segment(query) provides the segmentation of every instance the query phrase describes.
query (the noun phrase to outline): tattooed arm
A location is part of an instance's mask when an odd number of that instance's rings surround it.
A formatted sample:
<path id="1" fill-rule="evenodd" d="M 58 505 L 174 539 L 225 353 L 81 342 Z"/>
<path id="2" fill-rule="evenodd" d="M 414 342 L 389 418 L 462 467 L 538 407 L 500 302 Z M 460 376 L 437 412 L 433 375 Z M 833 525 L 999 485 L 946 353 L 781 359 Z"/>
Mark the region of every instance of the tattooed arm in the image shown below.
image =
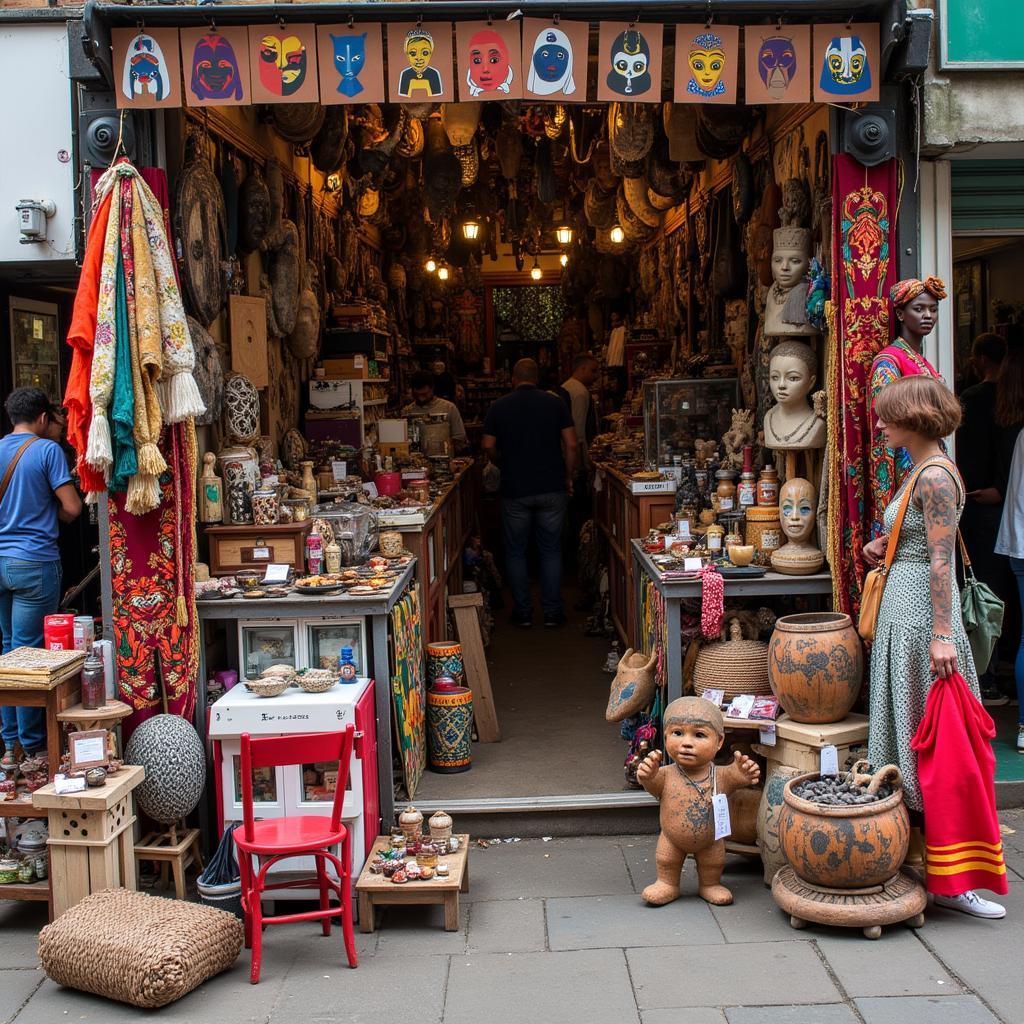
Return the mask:
<path id="1" fill-rule="evenodd" d="M 924 470 L 915 487 L 915 501 L 923 510 L 930 563 L 930 584 L 932 611 L 932 639 L 929 651 L 931 672 L 944 679 L 957 670 L 957 652 L 953 644 L 939 638 L 952 636 L 954 611 L 953 604 L 955 589 L 953 585 L 957 523 L 957 486 L 949 472 L 937 465 Z"/>

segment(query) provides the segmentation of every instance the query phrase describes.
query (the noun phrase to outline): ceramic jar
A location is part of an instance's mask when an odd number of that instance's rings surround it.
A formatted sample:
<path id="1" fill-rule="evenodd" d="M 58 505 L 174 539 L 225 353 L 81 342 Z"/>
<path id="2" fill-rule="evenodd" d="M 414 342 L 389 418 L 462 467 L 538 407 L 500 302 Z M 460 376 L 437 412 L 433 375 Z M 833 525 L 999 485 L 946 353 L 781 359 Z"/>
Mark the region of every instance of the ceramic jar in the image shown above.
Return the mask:
<path id="1" fill-rule="evenodd" d="M 770 566 L 771 554 L 781 546 L 782 538 L 778 506 L 764 507 L 759 505 L 746 510 L 746 542 L 755 548 L 754 560 L 757 565 Z"/>
<path id="2" fill-rule="evenodd" d="M 724 531 L 723 527 L 714 523 L 707 528 L 706 536 L 707 548 L 712 557 L 716 557 L 721 555 L 723 549 Z"/>
<path id="3" fill-rule="evenodd" d="M 779 482 L 778 473 L 773 464 L 768 464 L 762 469 L 757 482 L 757 506 L 778 506 L 779 490 Z"/>
<path id="4" fill-rule="evenodd" d="M 252 496 L 252 508 L 254 523 L 258 526 L 276 525 L 278 521 L 279 504 L 276 491 L 269 489 L 262 489 L 254 492 Z"/>
<path id="5" fill-rule="evenodd" d="M 768 670 L 772 692 L 793 720 L 800 723 L 824 724 L 842 721 L 850 711 L 859 694 L 863 676 L 863 653 L 860 639 L 849 615 L 835 612 L 815 612 L 783 616 L 777 620 L 769 645 Z"/>
<path id="6" fill-rule="evenodd" d="M 380 532 L 378 544 L 381 555 L 387 558 L 398 558 L 402 553 L 404 546 L 402 535 L 400 532 L 392 530 Z"/>
<path id="7" fill-rule="evenodd" d="M 258 464 L 255 451 L 248 447 L 234 447 L 222 450 L 218 457 L 224 482 L 224 492 L 226 496 L 226 520 L 231 525 L 247 525 L 253 522 L 252 503 L 252 496 L 258 480 Z"/>
<path id="8" fill-rule="evenodd" d="M 770 886 L 777 871 L 788 863 L 782 850 L 779 834 L 779 825 L 784 803 L 783 794 L 786 783 L 801 774 L 799 769 L 769 761 L 769 768 L 760 797 L 756 826 L 757 842 L 763 865 L 763 881 L 766 886 Z"/>
<path id="9" fill-rule="evenodd" d="M 428 684 L 441 677 L 450 677 L 459 685 L 463 685 L 464 677 L 464 668 L 461 644 L 451 641 L 442 641 L 427 644 L 427 676 Z"/>
<path id="10" fill-rule="evenodd" d="M 733 511 L 736 507 L 736 497 L 735 472 L 729 469 L 721 469 L 716 472 L 717 487 L 712 497 L 712 505 L 716 514 Z"/>

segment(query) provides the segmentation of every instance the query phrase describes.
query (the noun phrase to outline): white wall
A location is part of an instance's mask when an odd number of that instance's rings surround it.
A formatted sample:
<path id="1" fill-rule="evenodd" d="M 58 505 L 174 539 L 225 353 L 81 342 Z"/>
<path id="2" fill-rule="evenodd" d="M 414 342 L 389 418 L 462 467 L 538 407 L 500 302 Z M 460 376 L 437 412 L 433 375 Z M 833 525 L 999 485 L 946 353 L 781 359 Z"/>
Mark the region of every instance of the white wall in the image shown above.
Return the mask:
<path id="1" fill-rule="evenodd" d="M 0 264 L 65 262 L 74 259 L 74 205 L 71 102 L 66 23 L 62 22 L 43 24 L 11 24 L 0 27 L 0 126 L 4 154 L 0 160 Z M 52 199 L 57 205 L 56 215 L 47 221 L 47 243 L 21 244 L 16 205 L 20 199 Z M 70 157 L 62 163 L 61 150 Z"/>

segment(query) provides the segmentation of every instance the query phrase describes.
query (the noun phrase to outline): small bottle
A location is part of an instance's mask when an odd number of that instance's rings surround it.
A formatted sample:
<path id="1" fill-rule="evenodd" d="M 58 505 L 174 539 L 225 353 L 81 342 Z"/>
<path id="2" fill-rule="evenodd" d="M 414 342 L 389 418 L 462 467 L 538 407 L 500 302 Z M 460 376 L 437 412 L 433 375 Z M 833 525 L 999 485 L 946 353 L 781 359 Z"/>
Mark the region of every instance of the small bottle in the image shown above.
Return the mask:
<path id="1" fill-rule="evenodd" d="M 753 470 L 752 447 L 748 445 L 744 447 L 743 452 L 744 465 L 737 488 L 737 500 L 740 508 L 745 509 L 756 504 L 757 490 L 756 476 Z"/>
<path id="2" fill-rule="evenodd" d="M 106 702 L 106 696 L 105 675 L 103 662 L 93 646 L 83 665 L 81 672 L 81 700 L 83 708 L 87 710 L 95 710 L 103 707 Z"/>
<path id="3" fill-rule="evenodd" d="M 353 654 L 351 646 L 343 646 L 339 660 L 340 681 L 343 683 L 355 683 L 357 680 L 357 667 L 354 662 L 353 658 Z"/>
<path id="4" fill-rule="evenodd" d="M 308 572 L 312 575 L 319 575 L 323 570 L 324 554 L 322 540 L 318 527 L 314 525 L 307 536 L 306 543 L 306 559 Z"/>
<path id="5" fill-rule="evenodd" d="M 736 498 L 735 472 L 730 469 L 721 469 L 716 472 L 717 485 L 712 497 L 712 506 L 717 514 L 734 511 Z"/>
<path id="6" fill-rule="evenodd" d="M 768 464 L 762 469 L 757 485 L 757 502 L 758 506 L 770 507 L 778 505 L 779 489 L 778 474 L 773 464 Z"/>
<path id="7" fill-rule="evenodd" d="M 716 523 L 714 523 L 707 528 L 706 539 L 708 550 L 712 557 L 717 557 L 722 553 L 724 534 L 725 532 L 723 527 Z"/>
<path id="8" fill-rule="evenodd" d="M 340 547 L 336 540 L 333 540 L 324 547 L 324 562 L 327 573 L 336 573 L 340 571 L 341 565 L 341 554 Z"/>

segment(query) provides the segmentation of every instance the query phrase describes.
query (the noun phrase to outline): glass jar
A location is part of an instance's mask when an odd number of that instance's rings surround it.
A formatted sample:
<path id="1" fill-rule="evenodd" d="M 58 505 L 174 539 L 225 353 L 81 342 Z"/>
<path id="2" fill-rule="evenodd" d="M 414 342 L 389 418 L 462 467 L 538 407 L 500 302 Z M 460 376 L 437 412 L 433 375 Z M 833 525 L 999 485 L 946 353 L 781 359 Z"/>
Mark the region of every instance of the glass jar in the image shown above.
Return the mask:
<path id="1" fill-rule="evenodd" d="M 81 692 L 81 702 L 84 709 L 89 710 L 95 710 L 103 707 L 106 702 L 106 685 L 103 661 L 92 647 L 83 665 L 80 676 Z"/>
<path id="2" fill-rule="evenodd" d="M 278 496 L 275 490 L 269 489 L 262 489 L 254 492 L 252 496 L 252 509 L 255 525 L 260 526 L 276 525 L 278 521 Z"/>
<path id="3" fill-rule="evenodd" d="M 757 483 L 755 475 L 752 470 L 745 470 L 741 475 L 736 491 L 738 504 L 741 509 L 745 509 L 755 505 L 757 494 Z"/>
<path id="4" fill-rule="evenodd" d="M 735 472 L 730 469 L 721 469 L 716 472 L 717 485 L 712 498 L 712 504 L 716 514 L 733 511 L 736 506 L 736 497 Z"/>
<path id="5" fill-rule="evenodd" d="M 707 528 L 706 537 L 706 541 L 708 549 L 712 557 L 717 557 L 722 553 L 725 530 L 721 525 L 714 523 Z"/>
<path id="6" fill-rule="evenodd" d="M 778 474 L 773 464 L 768 464 L 762 469 L 757 482 L 757 505 L 767 507 L 778 505 L 779 489 L 779 481 Z"/>
<path id="7" fill-rule="evenodd" d="M 416 854 L 416 862 L 421 868 L 428 867 L 432 869 L 436 868 L 439 858 L 437 846 L 433 843 L 428 841 L 421 841 L 419 848 Z"/>

